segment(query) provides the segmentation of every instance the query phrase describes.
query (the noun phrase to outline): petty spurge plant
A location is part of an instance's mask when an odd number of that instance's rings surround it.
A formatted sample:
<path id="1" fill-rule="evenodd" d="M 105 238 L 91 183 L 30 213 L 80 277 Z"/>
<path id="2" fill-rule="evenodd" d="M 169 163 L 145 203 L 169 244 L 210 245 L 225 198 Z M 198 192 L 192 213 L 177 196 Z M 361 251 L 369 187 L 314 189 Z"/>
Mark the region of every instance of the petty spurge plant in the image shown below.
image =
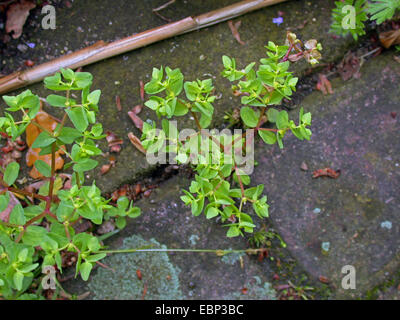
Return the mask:
<path id="1" fill-rule="evenodd" d="M 155 121 L 143 124 L 142 143 L 147 152 L 148 159 L 158 152 L 157 159 L 161 161 L 167 159 L 161 155 L 169 154 L 169 163 L 192 163 L 196 175 L 188 190 L 183 190 L 184 194 L 181 198 L 185 204 L 191 206 L 192 215 L 199 216 L 203 211 L 208 219 L 219 217 L 228 229 L 227 237 L 243 236 L 243 232 L 250 232 L 256 227 L 250 214 L 245 212 L 245 203 L 250 203 L 255 213 L 261 218 L 268 217 L 267 197 L 263 195 L 264 185 L 250 187 L 250 173 L 254 159 L 248 158 L 243 162 L 242 151 L 253 152 L 253 132 L 257 132 L 266 144 L 277 144 L 283 149 L 283 138 L 290 131 L 300 140 L 310 140 L 311 132 L 307 127 L 311 124 L 311 114 L 300 111 L 298 124 L 288 118 L 288 112 L 271 107 L 280 105 L 284 98 L 289 99 L 296 87 L 298 79 L 288 71 L 290 64 L 303 58 L 312 64 L 317 63 L 321 56 L 319 51 L 323 47 L 315 40 L 310 40 L 303 44 L 294 34 L 289 32 L 287 36 L 287 45 L 279 46 L 270 41 L 266 47 L 268 56 L 260 60 L 259 66 L 254 62 L 239 70 L 234 59 L 227 56 L 222 57 L 224 68 L 221 75 L 234 83 L 232 87 L 235 96 L 241 96 L 241 104 L 240 117 L 248 130 L 244 133 L 217 132 L 217 130 L 204 130 L 210 126 L 213 117 L 215 96 L 211 79 L 188 81 L 184 82 L 184 77 L 179 69 L 163 68 L 153 68 L 151 81 L 145 85 L 145 92 L 151 96 L 145 105 L 156 112 L 157 116 L 162 118 L 162 129 L 156 129 Z M 181 117 L 189 113 L 198 130 L 184 130 L 179 133 L 175 122 L 169 120 L 174 116 Z M 276 127 L 272 128 L 261 127 L 266 120 Z M 183 90 L 186 96 L 186 101 L 182 96 Z"/>
<path id="2" fill-rule="evenodd" d="M 41 129 L 31 148 L 40 148 L 40 155 L 51 155 L 51 164 L 39 159 L 33 164 L 47 181 L 38 194 L 18 188 L 15 184 L 20 170 L 20 165 L 16 162 L 10 162 L 0 176 L 1 191 L 0 200 L 0 212 L 12 208 L 9 215 L 0 220 L 0 296 L 7 298 L 26 298 L 31 296 L 22 295 L 31 285 L 34 278 L 40 278 L 43 269 L 48 266 L 53 267 L 61 273 L 63 268 L 62 256 L 68 251 L 76 255 L 76 277 L 79 273 L 83 279 L 87 280 L 94 265 L 107 255 L 101 252 L 102 243 L 95 235 L 86 232 L 76 233 L 73 225 L 84 218 L 98 225 L 105 220 L 113 218 L 120 229 L 126 225 L 125 217 L 136 218 L 140 213 L 140 209 L 136 207 L 125 197 L 120 197 L 115 207 L 102 197 L 100 189 L 93 183 L 88 186 L 84 185 L 85 173 L 97 166 L 98 162 L 91 158 L 102 153 L 95 143 L 98 140 L 104 138 L 102 124 L 95 122 L 101 91 L 97 90 L 91 91 L 92 75 L 86 72 L 75 72 L 69 69 L 61 69 L 61 72 L 44 80 L 45 87 L 55 91 L 65 91 L 65 96 L 51 94 L 47 98 L 47 103 L 56 108 L 62 108 L 65 114 L 53 132 L 38 123 L 35 118 L 40 109 L 40 98 L 27 90 L 16 96 L 2 96 L 7 106 L 5 116 L 0 118 L 0 128 L 2 135 L 15 140 L 23 134 L 30 124 Z M 63 169 L 72 168 L 72 173 L 69 190 L 55 183 L 59 176 L 55 169 L 56 154 L 59 150 L 65 153 L 70 161 L 64 165 Z M 22 198 L 23 206 L 20 202 L 12 203 L 11 199 L 15 194 Z M 68 118 L 72 122 L 72 126 L 67 126 Z M 20 112 L 21 120 L 15 119 Z M 80 92 L 80 103 L 76 98 Z M 41 289 L 40 281 L 37 286 Z"/>

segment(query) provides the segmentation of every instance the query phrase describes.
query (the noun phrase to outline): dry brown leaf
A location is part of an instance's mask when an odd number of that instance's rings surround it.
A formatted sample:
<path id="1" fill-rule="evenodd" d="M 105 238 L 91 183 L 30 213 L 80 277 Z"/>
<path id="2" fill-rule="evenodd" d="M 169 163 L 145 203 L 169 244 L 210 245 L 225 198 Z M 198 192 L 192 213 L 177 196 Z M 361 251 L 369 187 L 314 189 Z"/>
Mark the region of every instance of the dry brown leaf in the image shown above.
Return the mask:
<path id="1" fill-rule="evenodd" d="M 339 177 L 341 170 L 336 170 L 336 171 L 330 168 L 326 168 L 322 169 L 314 170 L 312 178 L 326 177 L 330 177 L 331 178 L 336 179 Z"/>
<path id="2" fill-rule="evenodd" d="M 141 152 L 144 154 L 146 154 L 146 150 L 143 147 L 139 138 L 135 136 L 131 131 L 129 134 L 128 132 L 128 137 L 133 145 Z"/>
<path id="3" fill-rule="evenodd" d="M 242 45 L 245 45 L 245 42 L 242 41 L 239 34 L 238 29 L 240 27 L 241 23 L 241 21 L 239 21 L 234 24 L 232 20 L 228 21 L 228 24 L 233 36 L 234 36 L 237 41 Z"/>
<path id="4" fill-rule="evenodd" d="M 350 51 L 349 51 L 338 65 L 338 71 L 344 81 L 346 81 L 353 77 L 354 78 L 358 79 L 361 75 L 359 71 L 361 66 L 360 64 L 360 60 L 355 54 Z"/>
<path id="5" fill-rule="evenodd" d="M 142 131 L 143 125 L 143 120 L 138 116 L 136 114 L 134 110 L 130 111 L 129 110 L 128 114 L 131 119 L 136 127 L 141 131 Z"/>
<path id="6" fill-rule="evenodd" d="M 118 96 L 115 97 L 116 102 L 116 106 L 118 111 L 122 111 L 122 107 L 120 99 L 120 97 Z"/>
<path id="7" fill-rule="evenodd" d="M 385 32 L 379 34 L 379 39 L 382 45 L 386 48 L 388 48 L 393 45 L 397 45 L 400 44 L 400 29 L 396 29 L 398 30 L 393 30 Z"/>
<path id="8" fill-rule="evenodd" d="M 16 3 L 10 5 L 7 11 L 6 32 L 9 33 L 13 32 L 12 37 L 15 39 L 20 37 L 22 33 L 22 30 L 31 9 L 35 8 L 37 6 L 33 3 L 25 0 L 21 0 L 20 2 Z"/>
<path id="9" fill-rule="evenodd" d="M 333 94 L 333 92 L 332 87 L 330 82 L 325 75 L 321 74 L 319 74 L 319 80 L 317 84 L 316 89 L 320 91 L 325 95 L 329 93 L 329 94 Z"/>
<path id="10" fill-rule="evenodd" d="M 43 177 L 37 170 L 34 166 L 35 160 L 41 160 L 45 162 L 51 167 L 51 155 L 39 155 L 41 148 L 31 148 L 33 143 L 42 130 L 35 125 L 31 123 L 27 126 L 26 133 L 26 138 L 29 149 L 26 155 L 26 162 L 29 167 L 33 166 L 33 167 L 29 174 L 32 178 L 37 179 Z M 47 113 L 43 111 L 39 111 L 35 118 L 35 121 L 48 131 L 53 132 L 56 128 L 58 121 Z M 56 152 L 55 163 L 55 169 L 58 170 L 62 168 L 64 164 L 64 159 L 60 156 L 65 153 L 60 149 Z M 61 146 L 62 149 L 65 149 L 65 146 Z"/>
<path id="11" fill-rule="evenodd" d="M 109 131 L 107 131 L 106 134 L 107 134 L 106 139 L 107 142 L 111 152 L 119 153 L 121 150 L 121 145 L 123 144 L 123 140 L 118 138 L 113 132 Z"/>

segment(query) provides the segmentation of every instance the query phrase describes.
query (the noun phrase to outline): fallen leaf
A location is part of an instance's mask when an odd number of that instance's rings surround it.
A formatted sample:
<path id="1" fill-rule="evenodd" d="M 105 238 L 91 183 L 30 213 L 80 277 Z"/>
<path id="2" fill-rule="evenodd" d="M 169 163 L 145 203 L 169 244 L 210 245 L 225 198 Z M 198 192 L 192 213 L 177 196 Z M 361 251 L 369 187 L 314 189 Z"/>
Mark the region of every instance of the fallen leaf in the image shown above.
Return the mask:
<path id="1" fill-rule="evenodd" d="M 392 30 L 385 32 L 380 33 L 379 35 L 379 39 L 381 43 L 386 49 L 392 46 L 392 45 L 396 45 L 400 44 L 400 29 L 396 29 L 398 30 Z"/>
<path id="2" fill-rule="evenodd" d="M 140 96 L 142 101 L 144 101 L 145 94 L 144 85 L 143 81 L 141 80 L 139 81 L 140 91 Z"/>
<path id="3" fill-rule="evenodd" d="M 14 161 L 17 161 L 22 158 L 22 154 L 21 151 L 25 150 L 27 146 L 25 142 L 19 137 L 14 141 L 12 141 L 12 139 L 6 135 L 2 135 L 3 137 L 7 139 L 6 145 L 0 149 L 1 153 L 0 160 L 0 166 L 4 168 L 10 163 Z"/>
<path id="4" fill-rule="evenodd" d="M 308 167 L 306 163 L 303 161 L 301 164 L 300 168 L 302 169 L 300 170 L 307 171 L 308 171 Z"/>
<path id="5" fill-rule="evenodd" d="M 230 29 L 232 33 L 232 34 L 238 42 L 239 43 L 242 45 L 245 45 L 245 41 L 244 43 L 240 38 L 240 35 L 238 31 L 239 26 L 240 28 L 241 22 L 242 21 L 239 21 L 235 23 L 234 24 L 232 20 L 229 20 L 228 23 Z"/>
<path id="6" fill-rule="evenodd" d="M 329 177 L 334 179 L 338 178 L 340 174 L 340 170 L 336 170 L 336 171 L 330 168 L 326 168 L 322 169 L 314 170 L 312 178 L 325 177 Z"/>
<path id="7" fill-rule="evenodd" d="M 344 81 L 346 81 L 353 77 L 354 78 L 358 79 L 361 75 L 359 71 L 360 69 L 360 60 L 355 54 L 350 51 L 344 56 L 344 57 L 337 67 L 338 68 L 338 72 L 341 76 Z"/>
<path id="8" fill-rule="evenodd" d="M 330 282 L 328 278 L 326 277 L 321 275 L 320 277 L 319 275 L 319 281 L 325 284 L 328 284 Z"/>
<path id="9" fill-rule="evenodd" d="M 123 140 L 118 138 L 117 137 L 113 132 L 109 131 L 107 131 L 106 134 L 107 134 L 106 139 L 107 142 L 111 152 L 119 153 L 121 150 L 121 145 L 123 144 Z"/>
<path id="10" fill-rule="evenodd" d="M 115 157 L 111 156 L 109 160 L 109 163 L 105 164 L 101 167 L 101 171 L 100 169 L 102 175 L 106 174 L 112 167 L 114 167 L 116 162 Z"/>
<path id="11" fill-rule="evenodd" d="M 129 111 L 128 114 L 131 119 L 136 127 L 141 131 L 142 131 L 143 125 L 143 120 L 138 116 L 137 115 L 134 111 Z"/>
<path id="12" fill-rule="evenodd" d="M 0 213 L 0 220 L 4 222 L 8 222 L 9 220 L 9 216 L 14 206 L 20 203 L 16 196 L 11 192 L 9 192 L 9 195 L 10 199 L 7 208 L 1 212 Z M 4 191 L 6 189 L 0 185 L 0 192 Z"/>
<path id="13" fill-rule="evenodd" d="M 143 147 L 139 138 L 135 136 L 131 131 L 129 134 L 128 132 L 128 137 L 133 145 L 141 152 L 144 154 L 146 154 L 146 150 Z"/>
<path id="14" fill-rule="evenodd" d="M 122 107 L 120 99 L 120 97 L 118 96 L 115 97 L 116 102 L 116 106 L 118 111 L 122 111 Z"/>
<path id="15" fill-rule="evenodd" d="M 33 67 L 35 64 L 36 63 L 31 60 L 26 60 L 24 64 L 28 67 Z"/>
<path id="16" fill-rule="evenodd" d="M 132 110 L 136 115 L 140 113 L 142 110 L 143 106 L 141 105 L 136 105 Z"/>
<path id="17" fill-rule="evenodd" d="M 30 10 L 36 7 L 34 3 L 25 0 L 21 0 L 21 1 L 10 5 L 7 11 L 6 32 L 10 34 L 13 30 L 12 38 L 16 39 L 20 37 L 22 33 L 23 27 L 29 14 Z"/>
<path id="18" fill-rule="evenodd" d="M 41 148 L 31 148 L 33 143 L 42 131 L 42 130 L 35 125 L 31 123 L 26 127 L 26 140 L 29 147 L 28 151 L 26 155 L 26 162 L 28 167 L 33 167 L 29 174 L 32 178 L 37 179 L 43 177 L 37 170 L 34 166 L 34 164 L 37 160 L 41 160 L 45 162 L 51 167 L 51 154 L 45 155 L 39 155 Z M 58 120 L 47 113 L 43 111 L 39 111 L 36 116 L 34 120 L 39 124 L 45 129 L 52 132 L 57 128 Z M 64 160 L 61 155 L 65 153 L 64 152 L 65 146 L 61 146 L 59 150 L 55 154 L 55 170 L 58 170 L 62 168 L 64 164 Z"/>
<path id="19" fill-rule="evenodd" d="M 142 274 L 140 269 L 137 269 L 136 272 L 137 276 L 139 280 L 142 280 Z"/>
<path id="20" fill-rule="evenodd" d="M 325 75 L 321 74 L 319 74 L 319 80 L 317 84 L 316 89 L 320 91 L 325 95 L 329 93 L 329 94 L 333 94 L 333 92 L 332 87 L 330 82 Z"/>

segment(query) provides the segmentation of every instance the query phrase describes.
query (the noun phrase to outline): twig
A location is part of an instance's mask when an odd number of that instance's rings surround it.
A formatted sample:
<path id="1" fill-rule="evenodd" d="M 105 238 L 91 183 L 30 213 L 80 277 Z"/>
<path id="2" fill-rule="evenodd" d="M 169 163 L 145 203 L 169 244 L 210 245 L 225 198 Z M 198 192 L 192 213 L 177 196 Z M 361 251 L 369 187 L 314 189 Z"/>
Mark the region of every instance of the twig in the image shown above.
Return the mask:
<path id="1" fill-rule="evenodd" d="M 69 68 L 74 69 L 106 59 L 166 39 L 203 28 L 229 20 L 252 11 L 286 1 L 288 0 L 247 0 L 216 10 L 194 17 L 190 17 L 133 35 L 113 42 L 107 43 L 103 41 L 98 42 L 93 45 L 66 55 L 24 71 L 19 71 L 4 77 L 0 79 L 0 95 L 21 87 L 41 81 L 44 78 L 55 73 L 61 68 Z"/>
<path id="2" fill-rule="evenodd" d="M 156 12 L 166 8 L 167 7 L 172 4 L 175 3 L 176 0 L 171 0 L 166 3 L 156 8 L 152 9 L 153 12 Z"/>

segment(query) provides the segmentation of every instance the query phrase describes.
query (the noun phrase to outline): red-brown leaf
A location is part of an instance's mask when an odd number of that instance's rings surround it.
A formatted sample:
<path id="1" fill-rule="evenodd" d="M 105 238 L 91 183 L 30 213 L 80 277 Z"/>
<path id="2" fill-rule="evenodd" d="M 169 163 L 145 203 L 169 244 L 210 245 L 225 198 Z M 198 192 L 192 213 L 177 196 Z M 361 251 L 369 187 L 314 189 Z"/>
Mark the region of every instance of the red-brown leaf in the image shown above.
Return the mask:
<path id="1" fill-rule="evenodd" d="M 334 179 L 338 178 L 340 174 L 340 170 L 336 170 L 336 171 L 330 168 L 326 168 L 322 169 L 314 170 L 312 178 L 326 177 L 329 177 Z"/>

